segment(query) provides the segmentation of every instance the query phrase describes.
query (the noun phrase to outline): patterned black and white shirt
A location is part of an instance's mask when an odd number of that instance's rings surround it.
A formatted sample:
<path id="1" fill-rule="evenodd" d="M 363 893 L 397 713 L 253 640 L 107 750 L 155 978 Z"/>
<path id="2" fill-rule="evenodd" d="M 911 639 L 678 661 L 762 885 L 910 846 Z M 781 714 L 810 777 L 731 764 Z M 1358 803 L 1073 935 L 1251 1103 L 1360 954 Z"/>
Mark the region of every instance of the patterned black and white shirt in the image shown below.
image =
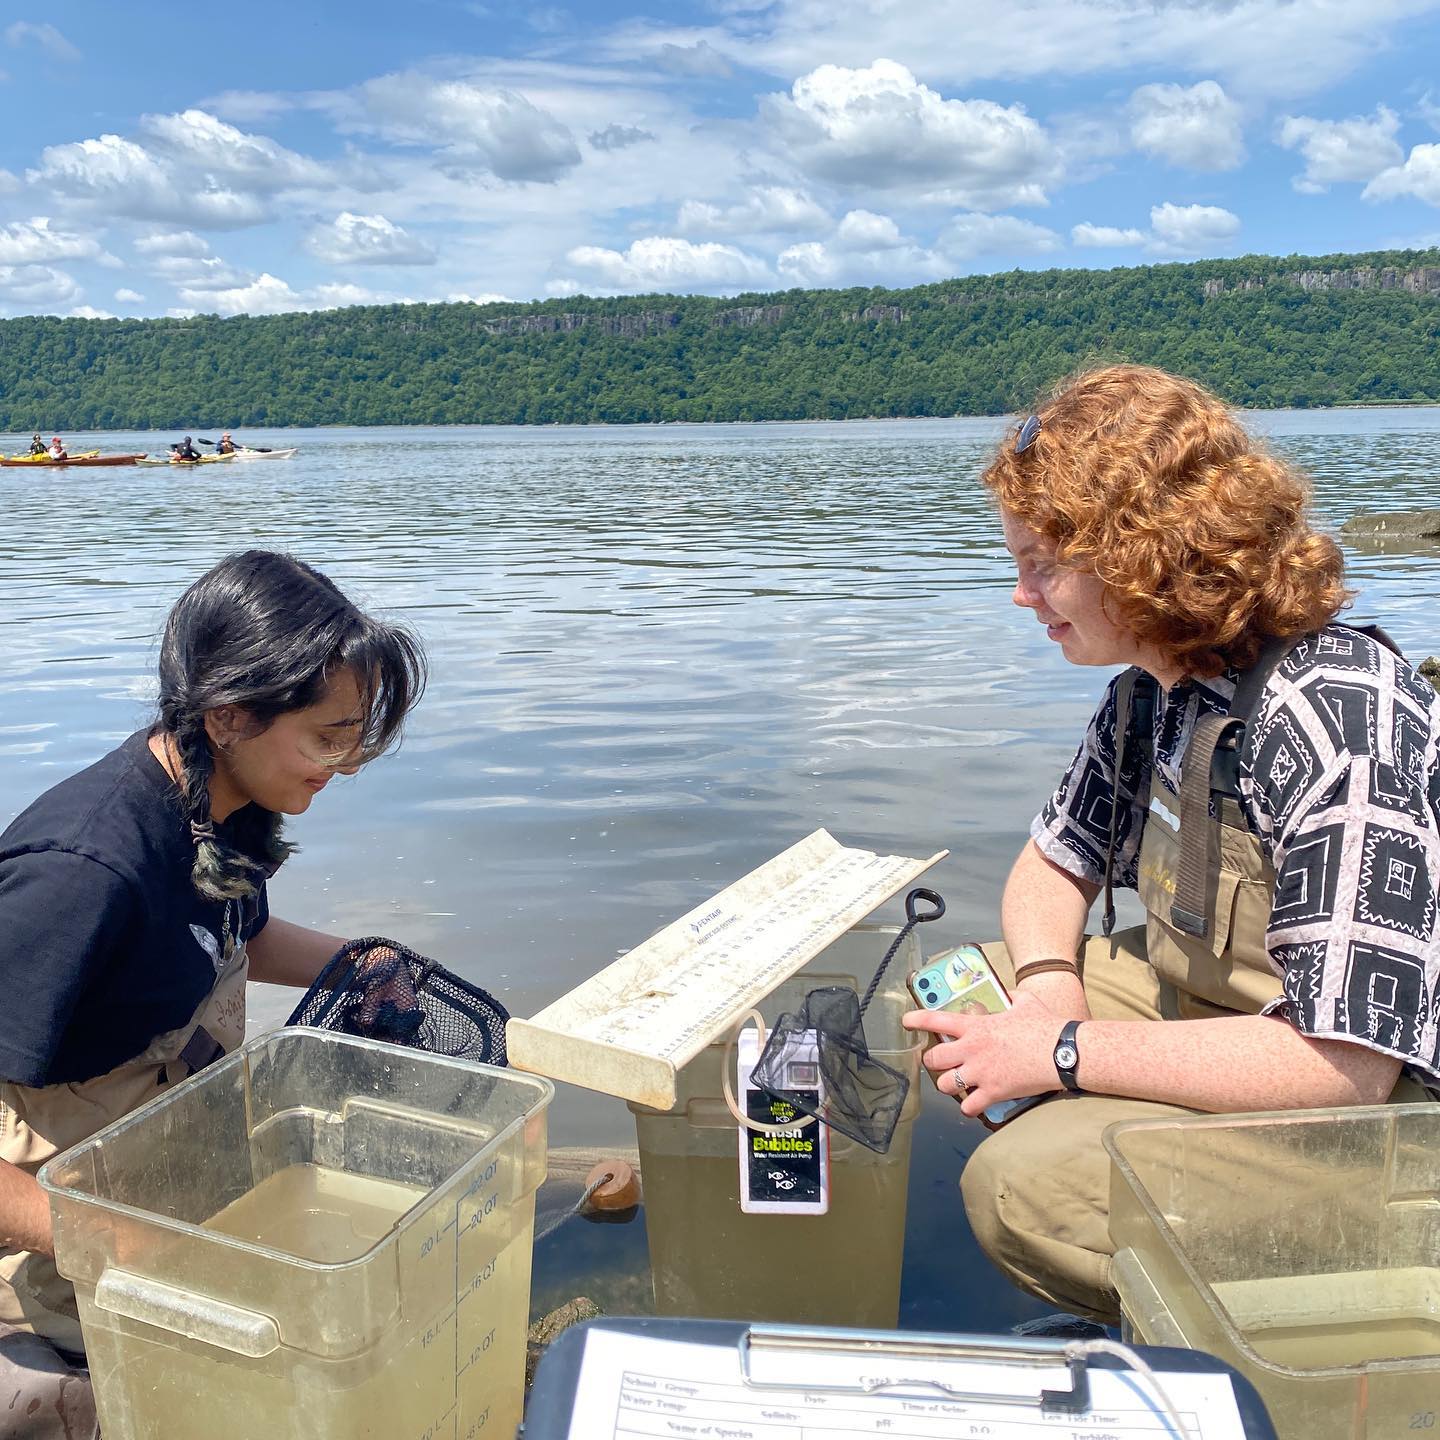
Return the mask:
<path id="1" fill-rule="evenodd" d="M 1440 883 L 1440 696 L 1400 658 L 1368 636 L 1336 625 L 1298 644 L 1269 678 L 1240 755 L 1240 809 L 1278 876 L 1266 947 L 1285 990 L 1265 1011 L 1282 1013 L 1306 1035 L 1349 1039 L 1403 1060 L 1431 1090 L 1440 1088 L 1440 925 L 1437 921 L 1437 887 Z M 1065 776 L 1031 827 L 1032 839 L 1053 863 L 1090 883 L 1101 884 L 1110 823 L 1115 748 L 1116 682 L 1112 681 Z M 1227 712 L 1238 677 L 1233 670 L 1208 681 L 1183 681 L 1157 698 L 1152 759 L 1163 789 L 1178 797 L 1182 756 L 1199 715 Z M 1134 888 L 1152 768 L 1142 746 L 1127 737 L 1117 829 L 1115 884 Z"/>

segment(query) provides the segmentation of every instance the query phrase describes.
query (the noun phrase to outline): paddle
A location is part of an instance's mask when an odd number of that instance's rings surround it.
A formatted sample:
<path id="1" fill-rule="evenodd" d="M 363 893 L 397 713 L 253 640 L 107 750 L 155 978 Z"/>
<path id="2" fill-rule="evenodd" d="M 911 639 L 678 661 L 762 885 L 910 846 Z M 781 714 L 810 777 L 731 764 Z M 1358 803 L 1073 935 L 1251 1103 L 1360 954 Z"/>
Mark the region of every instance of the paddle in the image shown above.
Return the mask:
<path id="1" fill-rule="evenodd" d="M 268 447 L 252 446 L 248 445 L 236 448 L 254 451 L 260 453 L 272 453 L 272 448 Z M 212 446 L 218 443 L 201 437 L 196 437 L 199 443 Z"/>

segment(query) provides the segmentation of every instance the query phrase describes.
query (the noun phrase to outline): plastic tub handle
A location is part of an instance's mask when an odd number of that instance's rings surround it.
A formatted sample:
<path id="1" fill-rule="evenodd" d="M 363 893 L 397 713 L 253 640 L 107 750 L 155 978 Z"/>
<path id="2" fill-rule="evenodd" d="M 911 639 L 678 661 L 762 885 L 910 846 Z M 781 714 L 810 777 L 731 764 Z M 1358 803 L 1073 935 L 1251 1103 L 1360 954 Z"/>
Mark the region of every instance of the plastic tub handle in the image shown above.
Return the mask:
<path id="1" fill-rule="evenodd" d="M 108 1267 L 96 1285 L 94 1301 L 96 1308 L 127 1319 L 141 1322 L 257 1360 L 270 1354 L 280 1346 L 279 1328 L 273 1318 L 151 1279 Z"/>

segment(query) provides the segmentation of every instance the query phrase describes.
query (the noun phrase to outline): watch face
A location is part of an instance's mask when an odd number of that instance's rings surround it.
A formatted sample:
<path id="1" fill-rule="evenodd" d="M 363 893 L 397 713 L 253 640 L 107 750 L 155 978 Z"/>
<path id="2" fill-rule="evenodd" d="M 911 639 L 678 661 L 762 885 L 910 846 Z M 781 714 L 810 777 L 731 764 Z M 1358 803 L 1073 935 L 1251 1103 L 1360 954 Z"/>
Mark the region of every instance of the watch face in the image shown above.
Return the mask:
<path id="1" fill-rule="evenodd" d="M 1072 1045 L 1066 1044 L 1058 1047 L 1054 1053 L 1055 1064 L 1062 1069 L 1069 1069 L 1074 1067 L 1078 1059 L 1077 1051 Z"/>

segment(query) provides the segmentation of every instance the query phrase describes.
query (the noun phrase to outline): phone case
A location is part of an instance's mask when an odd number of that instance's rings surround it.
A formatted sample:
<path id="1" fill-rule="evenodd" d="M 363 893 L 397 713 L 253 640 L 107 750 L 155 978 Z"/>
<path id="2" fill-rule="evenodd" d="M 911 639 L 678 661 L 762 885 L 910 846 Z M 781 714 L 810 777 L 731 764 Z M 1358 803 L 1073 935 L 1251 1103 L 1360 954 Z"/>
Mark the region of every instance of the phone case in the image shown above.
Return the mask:
<path id="1" fill-rule="evenodd" d="M 921 1008 L 969 1013 L 999 1014 L 1009 1008 L 1011 1003 L 1006 991 L 978 946 L 968 943 L 934 958 L 910 977 L 908 983 L 911 993 Z"/>
<path id="2" fill-rule="evenodd" d="M 1007 992 L 978 945 L 968 944 L 938 956 L 907 978 L 907 987 L 921 1009 L 968 1013 L 998 1014 L 1010 1008 L 1011 1002 Z M 1041 1101 L 1046 1096 L 1027 1096 L 998 1102 L 981 1113 L 982 1122 L 993 1131 Z M 931 1037 L 932 1044 L 940 1037 Z"/>

